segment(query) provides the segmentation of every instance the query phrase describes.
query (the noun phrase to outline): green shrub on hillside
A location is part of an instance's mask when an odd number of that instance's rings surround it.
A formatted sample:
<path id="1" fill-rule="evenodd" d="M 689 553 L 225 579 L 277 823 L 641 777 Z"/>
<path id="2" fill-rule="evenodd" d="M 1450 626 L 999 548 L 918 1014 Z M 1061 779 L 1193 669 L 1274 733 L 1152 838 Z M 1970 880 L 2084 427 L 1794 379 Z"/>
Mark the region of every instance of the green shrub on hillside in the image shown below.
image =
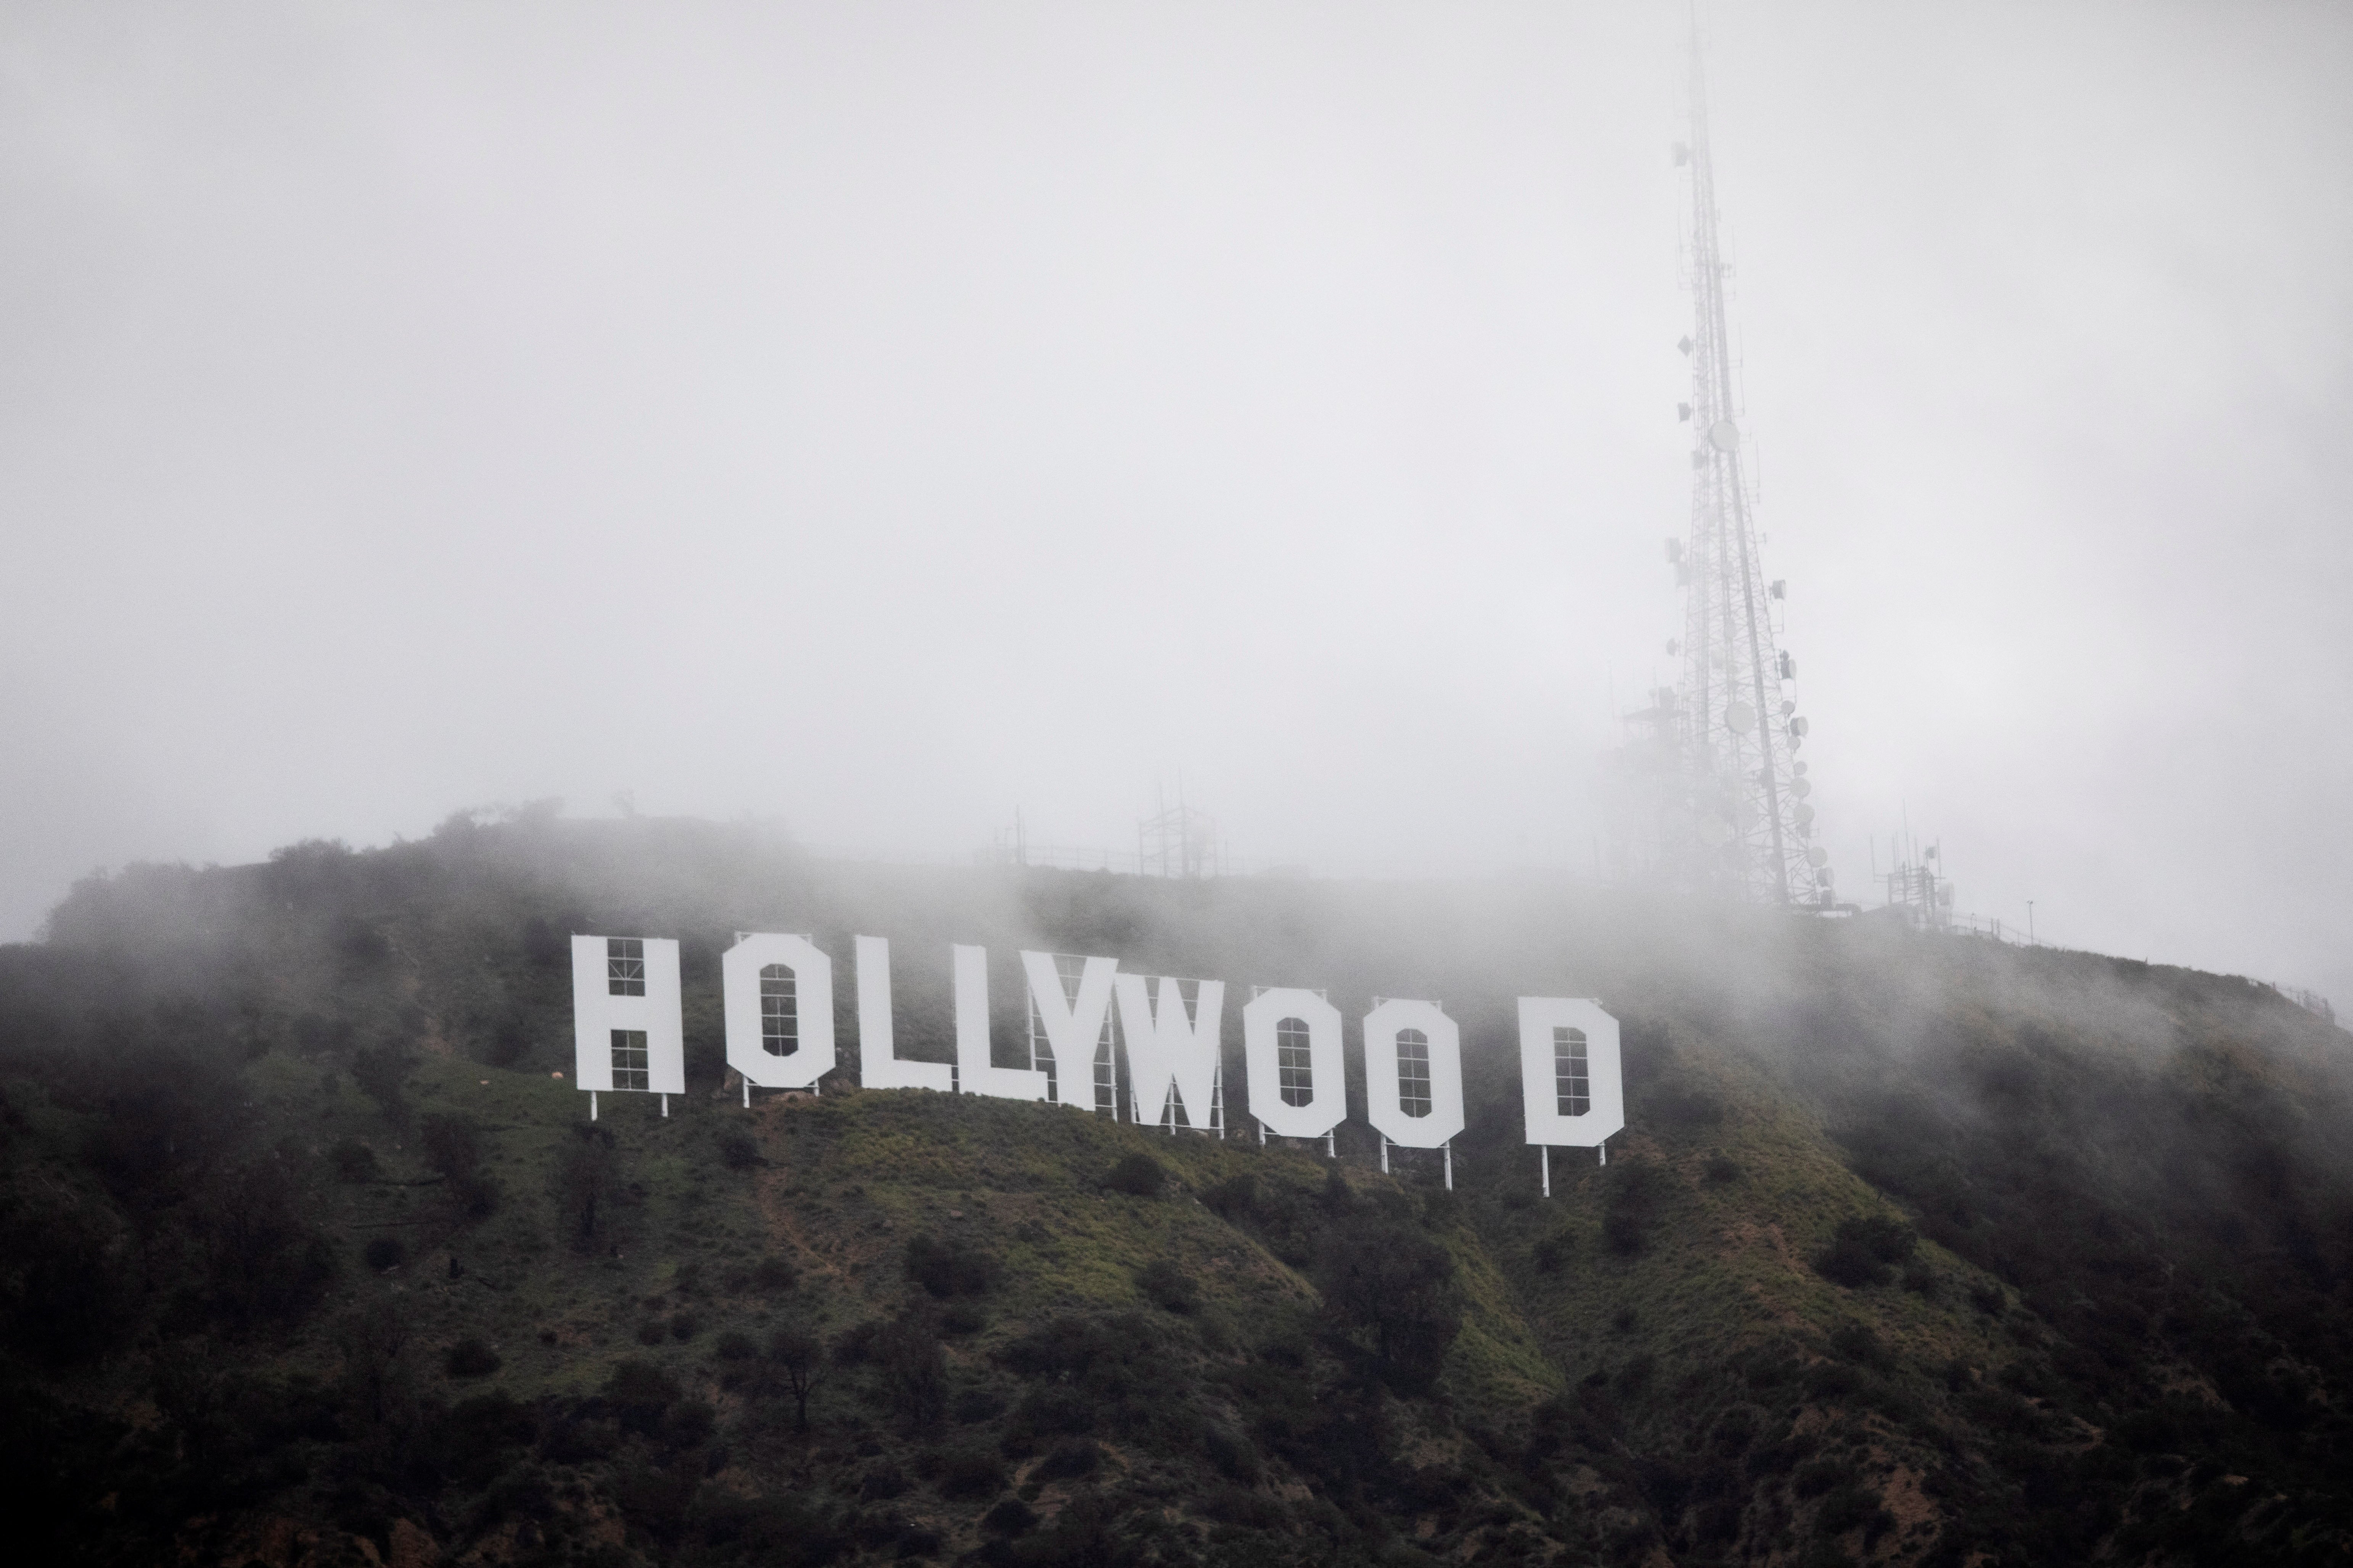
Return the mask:
<path id="1" fill-rule="evenodd" d="M 1255 1448 L 1247 1439 L 1219 1425 L 1208 1425 L 1202 1434 L 1203 1451 L 1218 1472 L 1228 1480 L 1246 1486 L 1255 1485 L 1261 1478 L 1261 1468 Z"/>
<path id="2" fill-rule="evenodd" d="M 1236 1224 L 1247 1223 L 1256 1217 L 1258 1183 L 1254 1174 L 1243 1172 L 1202 1191 L 1200 1202 L 1221 1218 Z"/>
<path id="3" fill-rule="evenodd" d="M 538 1424 L 530 1409 L 502 1391 L 494 1390 L 463 1399 L 435 1423 L 429 1443 L 436 1467 L 462 1485 L 481 1489 L 500 1477 L 518 1451 L 527 1447 L 538 1435 Z"/>
<path id="4" fill-rule="evenodd" d="M 912 1489 L 913 1484 L 896 1464 L 886 1460 L 869 1468 L 859 1478 L 856 1495 L 863 1501 L 888 1501 L 902 1496 Z"/>
<path id="5" fill-rule="evenodd" d="M 1167 1179 L 1167 1173 L 1159 1162 L 1147 1153 L 1137 1152 L 1125 1154 L 1111 1167 L 1104 1176 L 1104 1185 L 1113 1191 L 1135 1197 L 1155 1198 L 1160 1196 Z"/>
<path id="6" fill-rule="evenodd" d="M 1169 1258 L 1155 1258 L 1136 1272 L 1136 1284 L 1147 1300 L 1166 1310 L 1180 1315 L 1190 1314 L 1198 1303 L 1199 1287 L 1194 1278 Z"/>
<path id="7" fill-rule="evenodd" d="M 1014 1450 L 1029 1452 L 1036 1440 L 1092 1432 L 1103 1419 L 1099 1405 L 1103 1391 L 1095 1388 L 1049 1384 L 1026 1390 L 1014 1406 L 1006 1440 Z"/>
<path id="8" fill-rule="evenodd" d="M 45 1194 L 12 1205 L 0 1218 L 0 1258 L 5 1258 L 5 1307 L 9 1342 L 31 1352 L 36 1360 L 53 1365 L 73 1365 L 102 1353 L 133 1320 L 137 1306 L 133 1261 L 125 1230 L 103 1206 L 66 1194 Z"/>
<path id="9" fill-rule="evenodd" d="M 905 1249 L 906 1276 L 936 1299 L 982 1295 L 991 1289 L 1002 1268 L 997 1258 L 973 1244 L 920 1233 L 911 1237 Z"/>
<path id="10" fill-rule="evenodd" d="M 1271 1251 L 1286 1264 L 1302 1269 L 1313 1264 L 1318 1237 L 1332 1218 L 1353 1211 L 1355 1196 L 1336 1169 L 1329 1171 L 1320 1187 L 1306 1188 L 1275 1176 L 1262 1181 L 1250 1173 L 1242 1173 L 1214 1185 L 1201 1195 L 1204 1205 L 1230 1223 L 1243 1226 L 1263 1239 Z"/>
<path id="11" fill-rule="evenodd" d="M 1344 1219 L 1355 1212 L 1358 1205 L 1356 1193 L 1336 1163 L 1327 1166 L 1325 1177 L 1317 1197 L 1317 1206 L 1327 1220 Z"/>
<path id="12" fill-rule="evenodd" d="M 1814 1528 L 1820 1535 L 1836 1537 L 1861 1527 L 1866 1552 L 1895 1523 L 1894 1518 L 1881 1504 L 1878 1496 L 1862 1486 L 1849 1484 L 1827 1493 L 1818 1506 L 1814 1517 Z"/>
<path id="13" fill-rule="evenodd" d="M 983 1515 L 980 1524 L 984 1532 L 995 1536 L 1009 1538 L 1023 1534 L 1037 1524 L 1039 1518 L 1036 1512 L 1018 1498 L 1005 1498 Z"/>
<path id="14" fill-rule="evenodd" d="M 201 1247 L 207 1277 L 200 1291 L 213 1315 L 237 1328 L 296 1321 L 320 1301 L 336 1275 L 334 1246 L 309 1220 L 293 1155 L 282 1148 L 211 1176 L 189 1205 L 191 1227 Z"/>
<path id="15" fill-rule="evenodd" d="M 530 1053 L 531 1034 L 528 1023 L 521 1017 L 511 1016 L 496 1020 L 483 1035 L 479 1049 L 480 1058 L 486 1065 L 504 1068 L 512 1068 L 520 1065 Z"/>
<path id="16" fill-rule="evenodd" d="M 1811 1460 L 1797 1467 L 1790 1482 L 1793 1494 L 1799 1499 L 1810 1499 L 1851 1483 L 1857 1477 L 1854 1466 L 1849 1458 L 1840 1456 Z"/>
<path id="17" fill-rule="evenodd" d="M 934 1485 L 943 1498 L 954 1499 L 975 1498 L 995 1494 L 1003 1488 L 1007 1475 L 1004 1464 L 998 1455 L 983 1448 L 969 1447 L 957 1449 L 943 1457 Z"/>
<path id="18" fill-rule="evenodd" d="M 956 1394 L 951 1405 L 951 1418 L 959 1425 L 971 1426 L 993 1422 L 1005 1414 L 1008 1403 L 1001 1392 L 990 1387 L 967 1387 Z"/>
<path id="19" fill-rule="evenodd" d="M 1102 1447 L 1090 1438 L 1078 1437 L 1057 1444 L 1039 1462 L 1034 1473 L 1039 1479 L 1049 1480 L 1078 1479 L 1093 1474 L 1101 1468 L 1103 1458 Z"/>
<path id="20" fill-rule="evenodd" d="M 1425 1393 L 1435 1379 L 1461 1324 L 1461 1304 L 1453 1284 L 1454 1260 L 1444 1247 L 1416 1229 L 1377 1216 L 1365 1215 L 1340 1224 L 1326 1236 L 1317 1261 L 1316 1280 L 1328 1315 L 1343 1334 L 1369 1349 L 1382 1374 L 1402 1392 Z"/>
<path id="21" fill-rule="evenodd" d="M 807 1496 L 787 1492 L 747 1497 L 712 1486 L 699 1489 L 683 1518 L 684 1532 L 693 1543 L 690 1555 L 694 1563 L 725 1568 L 825 1568 L 851 1548 L 849 1536 L 838 1514 Z"/>
<path id="22" fill-rule="evenodd" d="M 869 1364 L 873 1359 L 875 1343 L 884 1326 L 881 1320 L 869 1320 L 851 1326 L 838 1335 L 830 1349 L 830 1359 L 837 1367 L 852 1368 Z"/>
<path id="23" fill-rule="evenodd" d="M 450 1210 L 460 1221 L 471 1223 L 488 1217 L 498 1206 L 500 1193 L 494 1178 L 483 1168 L 484 1153 L 478 1127 L 469 1117 L 437 1112 L 421 1119 L 417 1132 L 427 1163 L 444 1178 Z"/>
<path id="24" fill-rule="evenodd" d="M 415 1057 L 405 1049 L 387 1045 L 361 1049 L 351 1061 L 353 1081 L 375 1103 L 387 1122 L 397 1131 L 406 1132 L 412 1113 L 406 1098 L 406 1079 L 415 1068 Z"/>
<path id="25" fill-rule="evenodd" d="M 681 1388 L 673 1377 L 655 1363 L 634 1357 L 617 1362 L 608 1374 L 602 1394 L 626 1429 L 640 1432 L 652 1432 L 670 1405 L 681 1396 Z"/>
<path id="26" fill-rule="evenodd" d="M 1572 1228 L 1565 1227 L 1539 1240 L 1533 1248 L 1532 1258 L 1539 1273 L 1550 1274 L 1559 1272 L 1574 1254 L 1576 1244 L 1576 1231 Z"/>
<path id="27" fill-rule="evenodd" d="M 1658 1167 L 1645 1161 L 1628 1159 L 1612 1167 L 1604 1190 L 1602 1237 L 1611 1252 L 1630 1257 L 1641 1252 L 1666 1197 L 1667 1177 Z"/>
<path id="28" fill-rule="evenodd" d="M 1825 1278 L 1843 1286 L 1861 1287 L 1884 1284 L 1894 1268 L 1909 1260 L 1917 1245 L 1918 1236 L 1908 1225 L 1883 1214 L 1841 1220 L 1829 1247 L 1812 1258 L 1812 1267 Z"/>
<path id="29" fill-rule="evenodd" d="M 1885 1342 L 1868 1323 L 1850 1320 L 1833 1329 L 1827 1339 L 1831 1351 L 1840 1357 L 1876 1371 L 1885 1371 L 1893 1365 L 1893 1358 Z"/>
<path id="30" fill-rule="evenodd" d="M 497 1372 L 502 1364 L 501 1358 L 479 1337 L 469 1336 L 450 1345 L 444 1355 L 444 1370 L 450 1377 L 480 1377 Z"/>

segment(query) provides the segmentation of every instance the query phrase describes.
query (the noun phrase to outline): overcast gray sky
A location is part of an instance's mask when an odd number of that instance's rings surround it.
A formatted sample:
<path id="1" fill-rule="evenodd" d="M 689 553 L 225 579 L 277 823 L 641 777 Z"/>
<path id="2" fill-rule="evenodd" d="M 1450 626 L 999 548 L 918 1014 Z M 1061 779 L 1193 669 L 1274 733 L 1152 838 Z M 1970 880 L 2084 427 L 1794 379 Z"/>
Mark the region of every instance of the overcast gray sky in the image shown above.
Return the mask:
<path id="1" fill-rule="evenodd" d="M 962 855 L 1023 810 L 1034 840 L 1123 848 L 1162 784 L 1217 813 L 1237 855 L 1345 874 L 1591 866 L 1593 766 L 1681 626 L 1661 542 L 1688 517 L 1681 237 L 1683 11 L 1677 4 L 145 6 L 19 2 L 0 12 L 0 936 L 25 936 L 76 876 L 133 858 L 249 859 L 296 837 L 418 836 L 455 807 L 562 795 L 572 811 L 775 816 L 817 847 Z M 2073 943 L 2317 985 L 2353 1004 L 2346 906 L 2353 584 L 2353 10 L 2340 5 L 1715 5 L 1710 13 L 1714 124 L 1769 574 L 1786 578 L 1822 832 L 1852 893 L 1899 823 L 1945 843 L 1963 905 Z"/>

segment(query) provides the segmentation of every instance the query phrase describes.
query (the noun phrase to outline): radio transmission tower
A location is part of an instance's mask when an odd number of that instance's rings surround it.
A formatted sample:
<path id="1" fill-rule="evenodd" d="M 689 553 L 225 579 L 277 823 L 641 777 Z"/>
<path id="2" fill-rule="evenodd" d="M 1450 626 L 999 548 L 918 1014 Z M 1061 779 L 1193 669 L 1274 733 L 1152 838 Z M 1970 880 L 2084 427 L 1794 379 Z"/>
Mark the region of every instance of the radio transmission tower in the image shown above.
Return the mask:
<path id="1" fill-rule="evenodd" d="M 1692 511 L 1687 537 L 1668 546 L 1686 594 L 1683 688 L 1673 703 L 1684 760 L 1680 821 L 1687 825 L 1689 842 L 1669 847 L 1670 858 L 1685 877 L 1752 900 L 1785 905 L 1829 905 L 1832 878 L 1825 850 L 1812 844 L 1808 764 L 1797 759 L 1809 726 L 1788 693 L 1797 666 L 1779 645 L 1776 619 L 1786 584 L 1766 577 L 1753 517 L 1753 472 L 1745 461 L 1727 323 L 1725 262 L 1720 243 L 1699 37 L 1694 26 L 1691 62 L 1691 141 L 1674 151 L 1692 181 L 1691 285 L 1695 330 L 1678 345 L 1692 359 L 1693 399 L 1680 411 L 1694 433 Z"/>

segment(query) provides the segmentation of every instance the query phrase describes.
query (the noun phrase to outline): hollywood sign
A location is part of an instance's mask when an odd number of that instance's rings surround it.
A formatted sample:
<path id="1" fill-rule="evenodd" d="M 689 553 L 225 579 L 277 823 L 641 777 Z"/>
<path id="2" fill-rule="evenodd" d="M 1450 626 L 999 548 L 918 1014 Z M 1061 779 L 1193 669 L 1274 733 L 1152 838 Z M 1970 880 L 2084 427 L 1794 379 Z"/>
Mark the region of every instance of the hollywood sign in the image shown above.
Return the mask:
<path id="1" fill-rule="evenodd" d="M 1224 983 L 1123 973 L 1116 959 L 1020 952 L 1029 1005 L 1029 1067 L 999 1066 L 991 1041 L 987 949 L 952 944 L 955 1062 L 921 1061 L 896 1055 L 888 939 L 854 937 L 860 1085 L 1075 1104 L 1062 1068 L 1082 1063 L 1094 1110 L 1120 1116 L 1122 1050 L 1129 1121 L 1225 1134 Z M 591 1094 L 628 1091 L 667 1096 L 684 1092 L 679 943 L 668 938 L 572 937 L 576 1087 Z M 742 1079 L 746 1106 L 753 1088 L 814 1091 L 838 1066 L 832 959 L 805 935 L 742 932 L 721 960 L 726 1059 Z M 1525 1143 L 1540 1148 L 1547 1193 L 1550 1147 L 1595 1148 L 1606 1163 L 1606 1140 L 1624 1127 L 1619 1023 L 1592 998 L 1519 997 L 1517 1008 Z M 1347 1116 L 1342 1013 L 1315 988 L 1257 988 L 1240 1010 L 1248 1114 L 1268 1136 L 1324 1141 Z M 1370 1125 L 1381 1135 L 1384 1169 L 1389 1147 L 1444 1150 L 1451 1185 L 1451 1141 L 1465 1129 L 1459 1028 L 1435 1001 L 1379 998 L 1360 1021 L 1360 1048 Z"/>

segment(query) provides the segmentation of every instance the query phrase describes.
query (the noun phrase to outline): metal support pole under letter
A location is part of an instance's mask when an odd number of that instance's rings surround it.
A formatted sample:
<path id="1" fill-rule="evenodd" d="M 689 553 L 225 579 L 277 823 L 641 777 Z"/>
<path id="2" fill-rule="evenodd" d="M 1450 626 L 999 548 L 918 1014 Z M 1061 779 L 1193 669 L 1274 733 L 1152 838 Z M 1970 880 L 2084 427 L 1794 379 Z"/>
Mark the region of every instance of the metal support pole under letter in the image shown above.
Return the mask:
<path id="1" fill-rule="evenodd" d="M 1444 1163 L 1445 1189 L 1451 1192 L 1453 1187 L 1452 1177 L 1451 1139 L 1443 1147 Z"/>
<path id="2" fill-rule="evenodd" d="M 591 1090 L 591 1119 L 592 1122 L 597 1120 L 597 1100 L 596 1091 Z"/>
<path id="3" fill-rule="evenodd" d="M 1549 1178 L 1549 1146 L 1540 1146 L 1540 1163 L 1542 1184 L 1542 1195 L 1548 1199 L 1551 1195 Z"/>
<path id="4" fill-rule="evenodd" d="M 1380 1170 L 1385 1174 L 1389 1173 L 1389 1162 L 1388 1155 L 1389 1142 L 1385 1134 L 1380 1134 Z"/>
<path id="5" fill-rule="evenodd" d="M 660 1097 L 661 1115 L 665 1119 L 669 1117 L 668 1098 L 667 1094 L 663 1093 Z"/>

